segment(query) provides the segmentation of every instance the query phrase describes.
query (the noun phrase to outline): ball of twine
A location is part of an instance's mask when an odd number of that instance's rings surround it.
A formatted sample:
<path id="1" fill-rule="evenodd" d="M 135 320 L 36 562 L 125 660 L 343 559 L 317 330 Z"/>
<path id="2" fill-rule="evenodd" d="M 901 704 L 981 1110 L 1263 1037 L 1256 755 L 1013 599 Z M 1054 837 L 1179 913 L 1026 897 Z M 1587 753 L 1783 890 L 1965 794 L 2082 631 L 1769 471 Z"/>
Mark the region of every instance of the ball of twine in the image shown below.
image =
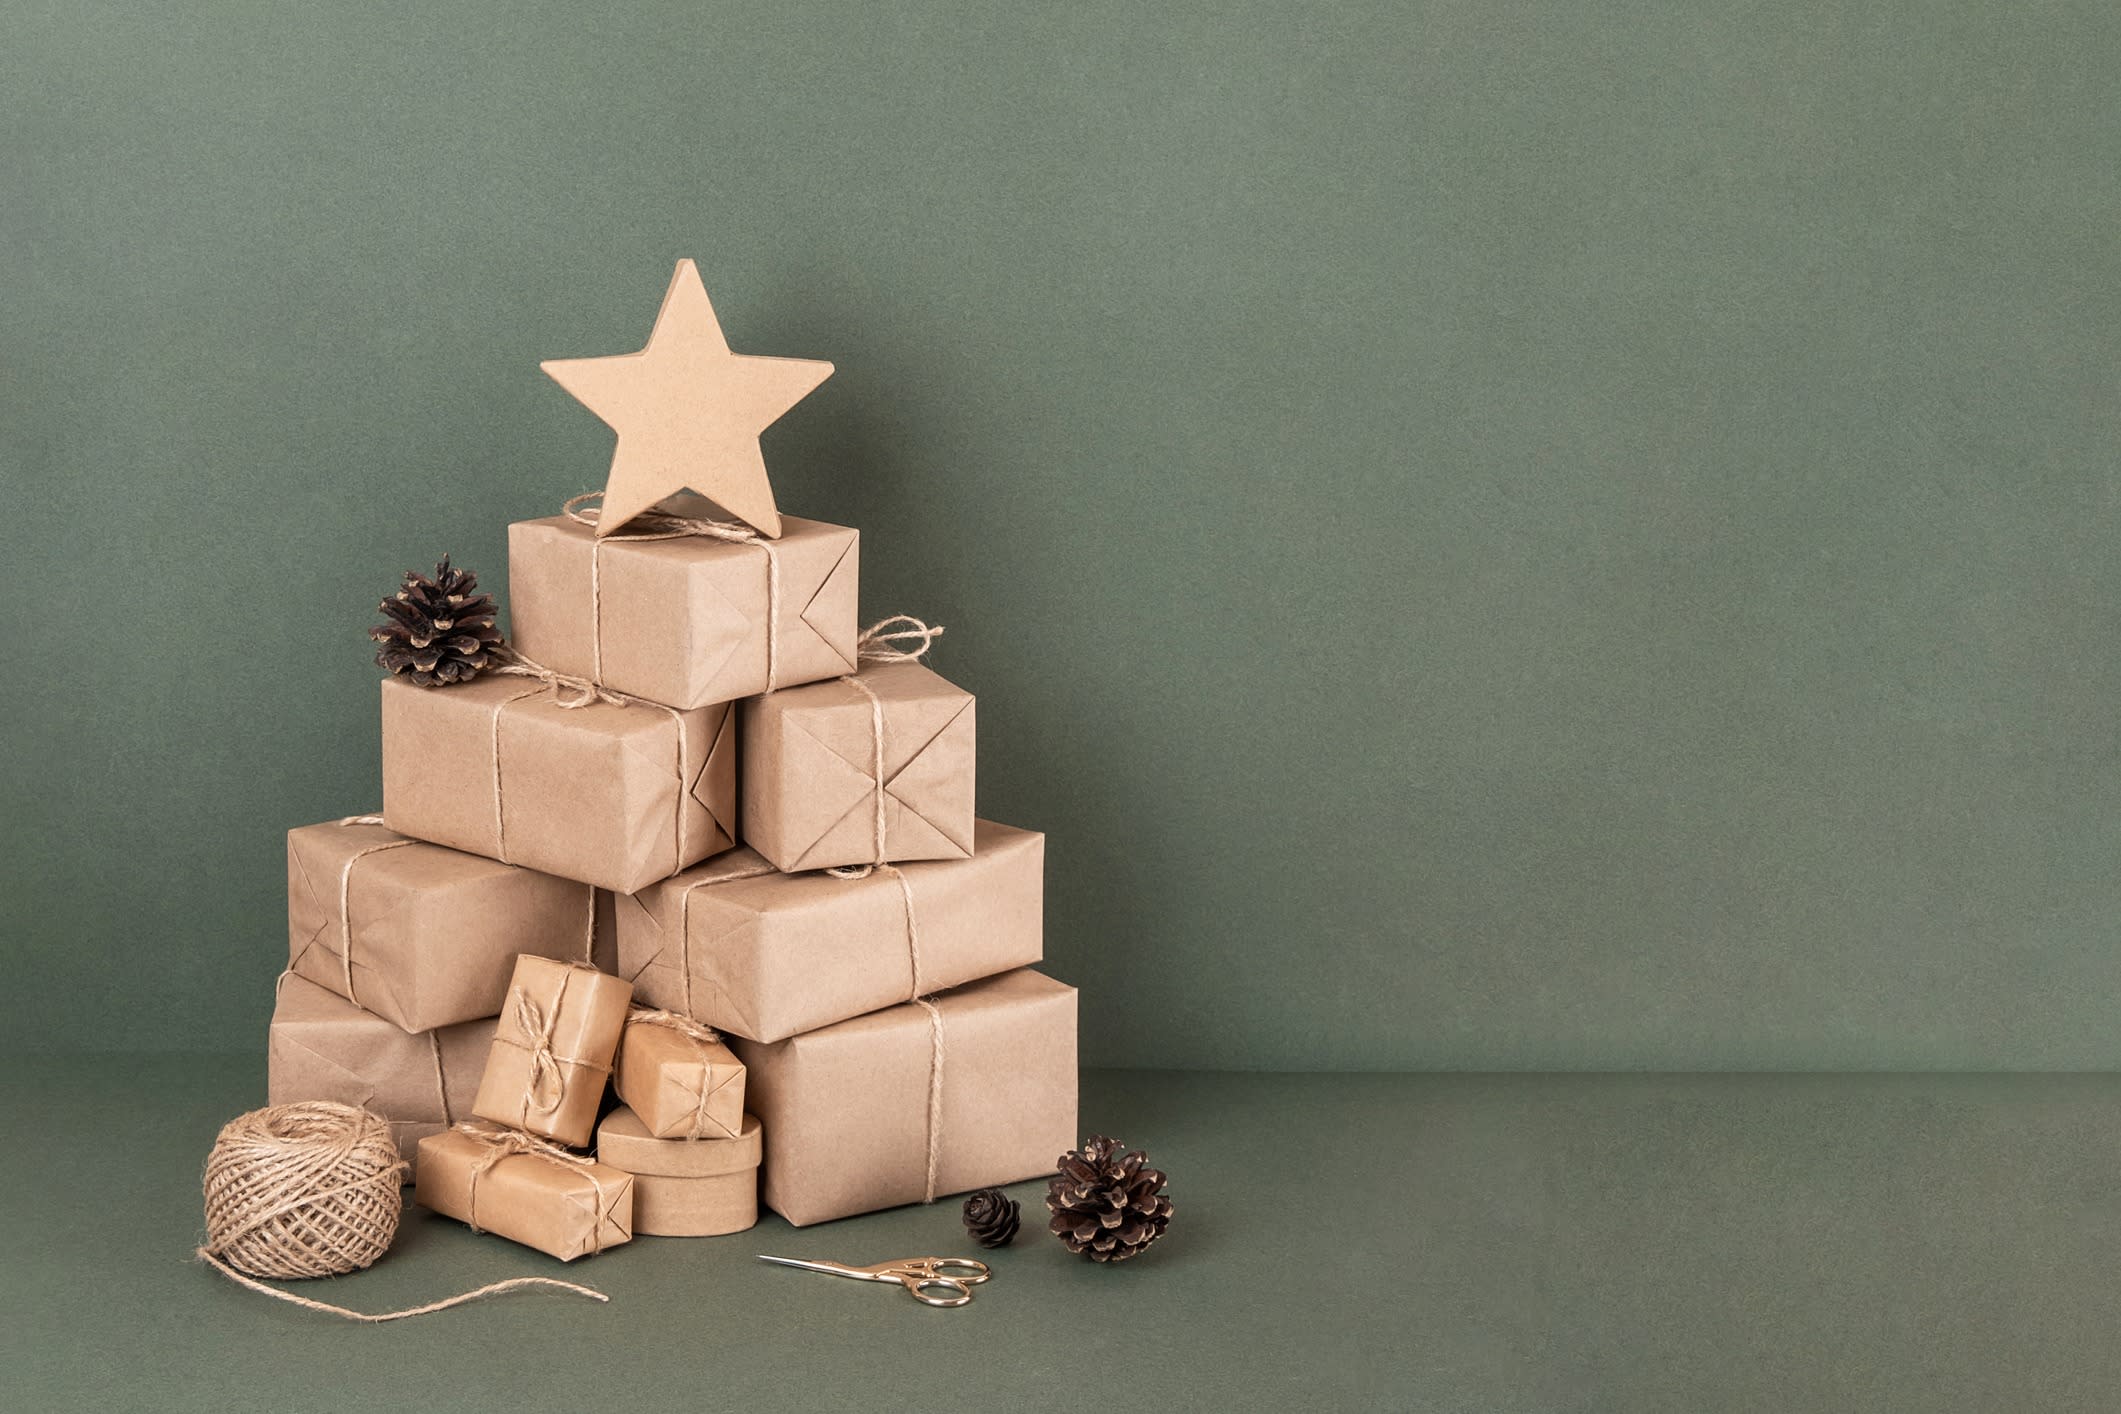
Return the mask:
<path id="1" fill-rule="evenodd" d="M 258 1109 L 237 1117 L 222 1128 L 207 1161 L 204 1184 L 207 1242 L 203 1251 L 246 1273 L 265 1278 L 294 1279 L 344 1274 L 367 1268 L 386 1252 L 397 1231 L 401 1208 L 400 1188 L 406 1167 L 387 1122 L 363 1108 L 331 1102 L 315 1101 Z"/>

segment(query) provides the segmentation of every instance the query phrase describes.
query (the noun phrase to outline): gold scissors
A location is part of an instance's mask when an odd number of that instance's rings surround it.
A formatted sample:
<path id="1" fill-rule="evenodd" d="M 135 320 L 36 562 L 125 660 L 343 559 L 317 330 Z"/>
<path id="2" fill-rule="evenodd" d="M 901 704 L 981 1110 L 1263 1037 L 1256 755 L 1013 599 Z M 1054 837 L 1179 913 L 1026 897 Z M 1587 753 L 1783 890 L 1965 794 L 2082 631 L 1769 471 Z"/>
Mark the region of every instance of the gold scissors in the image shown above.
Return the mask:
<path id="1" fill-rule="evenodd" d="M 760 1254 L 760 1261 L 861 1280 L 898 1282 L 918 1301 L 934 1307 L 959 1307 L 972 1301 L 971 1287 L 990 1280 L 991 1269 L 978 1260 L 931 1257 L 902 1259 L 865 1266 L 851 1266 L 829 1261 L 810 1261 Z"/>

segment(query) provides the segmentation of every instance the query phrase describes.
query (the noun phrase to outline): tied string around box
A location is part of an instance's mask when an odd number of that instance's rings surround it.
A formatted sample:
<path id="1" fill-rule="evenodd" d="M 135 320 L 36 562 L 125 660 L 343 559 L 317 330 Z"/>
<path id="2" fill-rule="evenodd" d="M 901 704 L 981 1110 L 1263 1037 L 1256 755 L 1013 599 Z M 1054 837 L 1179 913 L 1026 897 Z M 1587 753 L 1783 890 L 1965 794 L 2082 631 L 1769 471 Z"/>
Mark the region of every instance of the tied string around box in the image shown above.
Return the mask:
<path id="1" fill-rule="evenodd" d="M 365 1269 L 385 1253 L 395 1236 L 402 1208 L 401 1181 L 405 1165 L 386 1121 L 363 1108 L 326 1101 L 311 1101 L 250 1111 L 223 1127 L 209 1156 L 203 1183 L 207 1240 L 194 1254 L 240 1286 L 296 1306 L 363 1323 L 382 1323 L 428 1314 L 515 1289 L 550 1287 L 604 1302 L 609 1298 L 594 1289 L 548 1277 L 516 1277 L 423 1305 L 380 1313 L 360 1312 L 277 1289 L 262 1279 L 287 1280 L 341 1275 Z"/>
<path id="2" fill-rule="evenodd" d="M 505 644 L 497 652 L 495 664 L 485 670 L 492 674 L 530 679 L 534 685 L 495 703 L 490 720 L 490 738 L 493 762 L 493 796 L 495 827 L 494 858 L 509 864 L 506 841 L 501 724 L 504 709 L 549 690 L 555 707 L 561 710 L 578 710 L 601 704 L 624 708 L 638 704 L 669 714 L 677 737 L 675 775 L 678 783 L 673 822 L 674 861 L 682 861 L 685 852 L 688 745 L 687 714 L 668 705 L 614 691 L 591 679 L 561 673 L 536 662 Z"/>
<path id="3" fill-rule="evenodd" d="M 454 1132 L 472 1139 L 485 1149 L 469 1173 L 467 1197 L 467 1225 L 475 1232 L 484 1231 L 477 1218 L 479 1182 L 503 1161 L 513 1157 L 526 1157 L 556 1165 L 587 1180 L 596 1198 L 592 1214 L 590 1256 L 603 1251 L 605 1215 L 613 1200 L 597 1174 L 594 1160 L 522 1131 L 467 1121 L 454 1126 Z"/>
<path id="4" fill-rule="evenodd" d="M 690 1040 L 694 1045 L 701 1068 L 700 1086 L 695 1097 L 695 1110 L 690 1130 L 684 1137 L 687 1141 L 708 1137 L 709 1126 L 708 1109 L 715 1088 L 708 1084 L 713 1062 L 706 1048 L 723 1042 L 720 1033 L 679 1012 L 636 1007 L 629 1012 L 627 1025 L 647 1025 L 668 1029 Z"/>
<path id="5" fill-rule="evenodd" d="M 766 693 L 777 688 L 781 578 L 779 551 L 774 541 L 741 522 L 687 516 L 653 508 L 627 521 L 627 528 L 593 538 L 590 557 L 592 678 L 601 678 L 601 555 L 608 542 L 663 540 L 697 536 L 759 547 L 765 557 L 767 590 Z M 601 522 L 603 491 L 591 491 L 571 498 L 563 504 L 564 516 L 595 529 Z"/>
<path id="6" fill-rule="evenodd" d="M 886 860 L 885 722 L 881 698 L 856 672 L 839 679 L 859 691 L 869 702 L 872 733 L 873 863 L 831 869 L 825 872 L 842 880 L 862 880 L 879 871 L 892 876 L 899 888 L 904 906 L 911 977 L 910 1001 L 924 1009 L 929 1019 L 931 1043 L 924 1202 L 933 1202 L 937 1188 L 942 1108 L 942 1082 L 945 1048 L 943 1016 L 938 1005 L 926 995 L 921 969 L 917 913 L 911 887 L 902 870 Z M 931 626 L 913 616 L 900 614 L 877 622 L 863 632 L 858 642 L 858 657 L 861 662 L 894 663 L 919 661 L 944 631 L 943 625 Z"/>
<path id="7" fill-rule="evenodd" d="M 532 1115 L 552 1115 L 567 1097 L 567 1068 L 599 1077 L 599 1083 L 610 1074 L 610 1067 L 579 1058 L 559 1056 L 553 1043 L 569 985 L 577 974 L 603 975 L 591 965 L 573 962 L 562 971 L 560 986 L 548 1008 L 521 987 L 513 992 L 514 1008 L 512 1018 L 523 1039 L 496 1034 L 495 1044 L 512 1046 L 529 1054 L 530 1078 L 519 1109 L 519 1122 L 527 1126 Z"/>
<path id="8" fill-rule="evenodd" d="M 341 866 L 338 891 L 338 913 L 341 943 L 340 954 L 343 994 L 348 1001 L 360 1005 L 353 974 L 353 936 L 351 926 L 350 887 L 355 865 L 368 856 L 420 842 L 411 838 L 400 837 L 361 848 L 348 857 Z M 593 961 L 595 933 L 595 891 L 589 888 L 586 893 L 588 907 L 583 946 L 583 961 Z M 380 813 L 346 816 L 335 822 L 339 827 L 362 826 L 387 827 Z M 444 1124 L 448 1123 L 446 1093 L 444 1099 Z M 438 1077 L 440 1070 L 439 1047 L 437 1043 L 436 1055 Z"/>

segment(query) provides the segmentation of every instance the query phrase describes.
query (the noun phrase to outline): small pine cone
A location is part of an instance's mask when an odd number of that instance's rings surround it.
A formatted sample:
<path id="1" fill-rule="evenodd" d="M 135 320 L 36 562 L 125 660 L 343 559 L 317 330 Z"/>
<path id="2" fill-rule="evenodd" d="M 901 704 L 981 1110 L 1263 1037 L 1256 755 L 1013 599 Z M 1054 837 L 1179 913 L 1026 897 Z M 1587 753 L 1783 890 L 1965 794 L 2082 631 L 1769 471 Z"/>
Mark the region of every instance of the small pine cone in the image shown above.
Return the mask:
<path id="1" fill-rule="evenodd" d="M 1097 1262 L 1122 1261 L 1141 1252 L 1163 1234 L 1174 1210 L 1171 1200 L 1161 1192 L 1168 1179 L 1163 1172 L 1146 1167 L 1146 1152 L 1129 1152 L 1119 1143 L 1102 1135 L 1093 1137 L 1083 1149 L 1062 1155 L 1057 1162 L 1058 1175 L 1050 1181 L 1046 1203 L 1053 1216 L 1049 1227 L 1069 1249 Z"/>
<path id="2" fill-rule="evenodd" d="M 378 606 L 387 621 L 371 629 L 369 637 L 381 645 L 374 661 L 392 673 L 406 675 L 418 686 L 431 687 L 467 681 L 496 660 L 504 642 L 496 625 L 497 607 L 490 595 L 476 593 L 477 577 L 470 571 L 453 568 L 445 555 L 430 578 L 408 570 L 401 588 Z"/>
<path id="3" fill-rule="evenodd" d="M 965 1227 L 974 1241 L 983 1248 L 998 1248 L 1010 1244 L 1019 1231 L 1020 1205 L 999 1190 L 990 1188 L 973 1193 L 964 1201 L 962 1217 Z"/>

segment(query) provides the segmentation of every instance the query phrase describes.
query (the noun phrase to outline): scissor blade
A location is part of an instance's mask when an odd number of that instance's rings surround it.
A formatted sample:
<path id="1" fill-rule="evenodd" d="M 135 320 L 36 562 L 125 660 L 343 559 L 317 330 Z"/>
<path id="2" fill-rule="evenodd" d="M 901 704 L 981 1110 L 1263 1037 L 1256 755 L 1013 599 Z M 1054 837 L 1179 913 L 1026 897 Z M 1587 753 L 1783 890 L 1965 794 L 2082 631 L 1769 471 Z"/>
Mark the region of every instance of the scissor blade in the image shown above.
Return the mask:
<path id="1" fill-rule="evenodd" d="M 782 1265 L 799 1269 L 837 1275 L 849 1275 L 848 1269 L 841 1265 L 834 1263 L 803 1260 L 763 1254 L 759 1254 L 757 1260 L 768 1263 Z"/>

